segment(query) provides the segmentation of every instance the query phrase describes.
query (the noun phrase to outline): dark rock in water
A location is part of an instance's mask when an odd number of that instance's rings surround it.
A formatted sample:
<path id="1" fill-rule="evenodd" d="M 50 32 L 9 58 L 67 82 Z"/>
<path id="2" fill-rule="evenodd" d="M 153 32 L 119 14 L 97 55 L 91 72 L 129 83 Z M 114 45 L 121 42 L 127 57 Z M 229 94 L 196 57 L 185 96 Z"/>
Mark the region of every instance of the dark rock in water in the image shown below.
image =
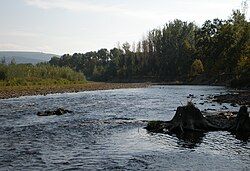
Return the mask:
<path id="1" fill-rule="evenodd" d="M 62 115 L 66 113 L 72 113 L 72 111 L 66 109 L 60 108 L 57 109 L 53 111 L 49 111 L 39 112 L 36 114 L 39 116 L 46 116 L 57 115 L 59 115 L 57 116 Z"/>
<path id="2" fill-rule="evenodd" d="M 166 125 L 170 123 L 170 121 L 149 121 L 147 125 L 146 129 L 152 132 L 159 133 L 163 133 L 167 131 L 166 129 L 165 131 Z"/>
<path id="3" fill-rule="evenodd" d="M 212 100 L 217 102 L 220 103 L 232 103 L 230 104 L 234 107 L 238 107 L 237 106 L 236 104 L 241 105 L 246 105 L 250 106 L 250 91 L 248 90 L 244 91 L 240 91 L 237 93 L 223 94 L 217 95 L 212 98 Z"/>
<path id="4" fill-rule="evenodd" d="M 235 107 L 237 107 L 237 104 L 235 103 L 231 103 L 230 106 Z"/>
<path id="5" fill-rule="evenodd" d="M 237 116 L 233 113 L 227 112 L 229 113 L 221 113 L 214 115 L 209 115 L 205 117 L 202 115 L 201 111 L 192 104 L 188 104 L 187 106 L 178 107 L 175 115 L 172 120 L 168 121 L 150 121 L 145 129 L 152 132 L 170 133 L 180 134 L 184 133 L 188 131 L 197 131 L 201 132 L 214 131 L 221 131 L 250 132 L 250 121 L 246 106 L 241 107 L 237 115 Z"/>
<path id="6" fill-rule="evenodd" d="M 212 108 L 209 108 L 205 109 L 205 111 L 215 111 L 217 110 Z"/>
<path id="7" fill-rule="evenodd" d="M 71 113 L 73 112 L 66 109 L 60 108 L 58 108 L 58 109 L 54 111 L 55 115 L 62 115 L 66 113 Z"/>
<path id="8" fill-rule="evenodd" d="M 231 129 L 232 131 L 239 132 L 250 132 L 250 120 L 249 115 L 247 111 L 247 107 L 246 106 L 242 106 L 239 111 L 237 115 L 236 121 L 234 125 Z"/>
<path id="9" fill-rule="evenodd" d="M 186 97 L 189 98 L 194 98 L 196 97 L 192 94 L 190 94 Z"/>
<path id="10" fill-rule="evenodd" d="M 223 105 L 222 109 L 227 110 L 229 108 Z"/>
<path id="11" fill-rule="evenodd" d="M 207 121 L 211 123 L 219 128 L 221 129 L 219 130 L 229 130 L 235 123 L 236 117 L 237 116 L 231 113 L 218 113 L 220 114 L 208 115 L 206 117 Z"/>

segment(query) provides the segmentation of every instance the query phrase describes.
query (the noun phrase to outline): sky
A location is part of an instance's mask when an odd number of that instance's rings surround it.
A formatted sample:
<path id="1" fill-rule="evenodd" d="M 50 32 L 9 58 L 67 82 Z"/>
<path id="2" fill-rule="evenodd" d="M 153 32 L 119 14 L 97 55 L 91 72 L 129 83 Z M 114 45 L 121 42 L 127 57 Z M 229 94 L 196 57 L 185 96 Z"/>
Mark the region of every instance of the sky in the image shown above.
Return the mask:
<path id="1" fill-rule="evenodd" d="M 131 43 L 139 41 L 149 30 L 163 26 L 166 23 L 175 19 L 180 19 L 184 21 L 195 22 L 200 27 L 204 21 L 209 19 L 211 20 L 215 18 L 226 19 L 231 15 L 233 9 L 241 9 L 241 0 L 0 0 L 0 50 L 29 51 L 35 51 L 48 53 L 52 53 L 60 55 L 67 53 L 83 53 L 104 48 L 110 49 L 117 46 L 118 42 L 122 43 L 127 42 Z M 249 11 L 246 18 L 250 19 Z"/>

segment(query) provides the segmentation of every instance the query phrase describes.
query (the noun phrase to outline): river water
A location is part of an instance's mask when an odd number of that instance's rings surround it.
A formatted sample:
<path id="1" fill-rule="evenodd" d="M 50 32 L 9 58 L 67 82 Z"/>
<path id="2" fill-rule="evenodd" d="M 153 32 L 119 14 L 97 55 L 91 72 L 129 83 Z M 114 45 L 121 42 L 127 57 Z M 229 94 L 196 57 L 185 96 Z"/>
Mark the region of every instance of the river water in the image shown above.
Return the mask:
<path id="1" fill-rule="evenodd" d="M 250 148 L 249 139 L 244 139 L 238 138 L 228 132 L 211 132 L 196 136 L 188 135 L 181 137 L 177 137 L 173 135 L 148 133 L 144 128 L 147 120 L 170 120 L 173 116 L 177 107 L 190 101 L 189 94 L 195 95 L 192 101 L 198 108 L 212 112 L 215 110 L 225 110 L 238 111 L 240 107 L 232 107 L 228 104 L 218 104 L 209 100 L 208 96 L 223 93 L 230 91 L 223 87 L 203 86 L 154 86 L 147 88 L 94 91 L 87 92 L 58 94 L 43 96 L 30 96 L 10 99 L 0 100 L 0 170 L 250 170 Z M 39 111 L 53 110 L 59 107 L 74 111 L 73 113 L 57 116 L 40 117 L 35 114 Z"/>

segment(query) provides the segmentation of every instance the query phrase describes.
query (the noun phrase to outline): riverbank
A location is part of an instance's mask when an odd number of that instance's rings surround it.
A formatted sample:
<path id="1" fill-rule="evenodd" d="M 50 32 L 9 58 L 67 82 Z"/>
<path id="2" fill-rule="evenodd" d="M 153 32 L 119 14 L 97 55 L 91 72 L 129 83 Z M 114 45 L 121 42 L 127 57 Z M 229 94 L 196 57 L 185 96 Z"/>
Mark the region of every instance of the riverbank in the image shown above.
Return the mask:
<path id="1" fill-rule="evenodd" d="M 87 82 L 89 83 L 75 84 L 55 85 L 51 85 L 47 86 L 43 85 L 25 86 L 10 86 L 0 87 L 0 99 L 5 99 L 23 96 L 40 95 L 44 95 L 57 93 L 76 92 L 87 91 L 102 90 L 117 89 L 136 88 L 140 88 L 147 87 L 151 84 L 147 83 L 113 83 L 93 82 Z"/>

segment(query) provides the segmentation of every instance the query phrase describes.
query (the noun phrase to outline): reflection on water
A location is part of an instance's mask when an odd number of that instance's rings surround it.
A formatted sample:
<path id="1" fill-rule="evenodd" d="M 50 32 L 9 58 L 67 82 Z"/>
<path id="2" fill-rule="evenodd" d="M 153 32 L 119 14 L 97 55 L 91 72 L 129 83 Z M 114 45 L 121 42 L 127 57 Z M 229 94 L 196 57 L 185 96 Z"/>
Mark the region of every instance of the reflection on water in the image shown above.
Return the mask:
<path id="1" fill-rule="evenodd" d="M 193 132 L 189 131 L 191 132 L 186 132 L 179 135 L 176 135 L 179 140 L 179 141 L 176 143 L 182 147 L 189 148 L 193 148 L 197 147 L 197 145 L 201 144 L 204 136 L 205 136 L 205 133 L 201 132 Z"/>
<path id="2" fill-rule="evenodd" d="M 239 133 L 232 133 L 235 137 L 237 139 L 247 143 L 249 141 L 250 137 L 250 133 L 248 132 L 241 132 Z"/>
<path id="3" fill-rule="evenodd" d="M 172 133 L 155 133 L 148 131 L 147 130 L 148 135 L 153 136 L 157 136 L 161 135 L 168 136 L 168 138 L 172 139 L 176 139 L 176 147 L 186 148 L 190 149 L 198 147 L 202 142 L 203 138 L 206 134 L 202 132 L 198 132 L 190 131 L 178 134 Z"/>
<path id="4" fill-rule="evenodd" d="M 187 95 L 194 94 L 193 102 L 202 110 L 210 108 L 218 110 L 225 106 L 231 110 L 237 111 L 239 109 L 226 104 L 210 103 L 207 97 L 212 94 L 224 93 L 228 90 L 222 87 L 194 86 L 152 86 L 154 87 L 139 89 L 98 91 L 78 93 L 70 93 L 53 95 L 24 97 L 0 101 L 0 170 L 88 170 L 245 170 L 250 169 L 250 151 L 249 138 L 243 138 L 239 135 L 233 135 L 227 132 L 209 132 L 204 134 L 188 133 L 180 135 L 156 134 L 147 132 L 144 128 L 147 120 L 169 120 L 173 117 L 175 110 L 181 103 L 185 104 L 188 100 Z M 74 111 L 72 114 L 67 114 L 60 116 L 39 117 L 35 114 L 39 111 L 52 110 L 61 107 Z"/>
<path id="5" fill-rule="evenodd" d="M 169 135 L 173 137 L 173 138 L 176 137 L 178 138 L 177 145 L 178 146 L 183 148 L 187 148 L 192 149 L 198 147 L 203 141 L 203 137 L 205 137 L 207 133 L 206 132 L 192 131 L 188 131 L 181 133 L 177 134 L 173 133 L 166 133 Z M 248 132 L 241 132 L 239 133 L 230 133 L 238 140 L 240 140 L 240 143 L 245 144 L 247 144 L 249 141 L 250 137 L 250 133 Z M 153 133 L 149 131 L 147 133 L 150 135 L 154 136 L 157 133 Z"/>

